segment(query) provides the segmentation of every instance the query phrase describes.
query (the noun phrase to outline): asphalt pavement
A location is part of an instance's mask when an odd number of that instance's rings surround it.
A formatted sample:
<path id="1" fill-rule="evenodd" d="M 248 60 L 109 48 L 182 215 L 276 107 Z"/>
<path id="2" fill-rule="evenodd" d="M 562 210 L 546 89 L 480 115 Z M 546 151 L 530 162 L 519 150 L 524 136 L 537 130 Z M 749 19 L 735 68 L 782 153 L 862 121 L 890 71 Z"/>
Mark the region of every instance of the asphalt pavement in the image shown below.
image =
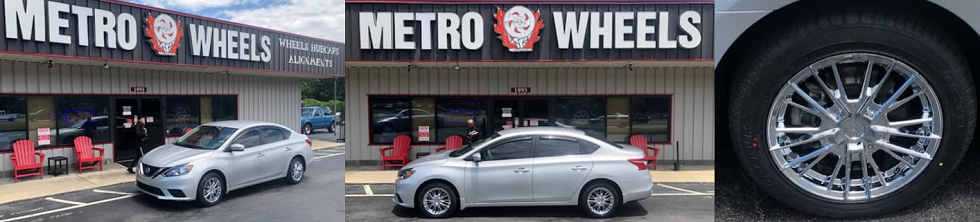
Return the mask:
<path id="1" fill-rule="evenodd" d="M 602 220 L 589 219 L 577 206 L 541 207 L 502 207 L 468 208 L 455 214 L 451 221 L 472 221 L 476 222 L 485 221 L 714 221 L 714 183 L 656 183 L 654 195 L 644 200 L 628 203 L 620 208 L 616 217 Z M 436 221 L 430 219 L 420 218 L 420 214 L 414 209 L 410 209 L 397 206 L 391 200 L 394 189 L 392 184 L 346 184 L 345 189 L 346 221 Z"/>
<path id="2" fill-rule="evenodd" d="M 718 144 L 716 152 L 716 180 L 717 188 L 715 205 L 716 219 L 720 221 L 838 221 L 804 213 L 783 205 L 769 196 L 752 183 L 738 162 L 729 144 Z M 980 160 L 980 147 L 973 145 L 956 169 L 942 186 L 911 206 L 894 213 L 871 218 L 858 218 L 864 221 L 980 221 L 980 210 L 976 210 L 980 203 L 980 191 L 976 191 L 980 184 Z"/>
<path id="3" fill-rule="evenodd" d="M 338 195 L 342 192 L 344 161 L 344 147 L 336 147 L 314 151 L 316 157 L 309 165 L 303 181 L 296 185 L 289 185 L 281 180 L 276 180 L 233 191 L 228 194 L 221 204 L 203 209 L 190 202 L 162 201 L 138 191 L 132 183 L 127 183 L 6 204 L 0 206 L 0 222 L 14 221 L 194 221 L 342 221 L 346 210 Z"/>
<path id="4" fill-rule="evenodd" d="M 328 141 L 333 142 L 337 142 L 338 134 L 330 132 L 327 131 L 329 130 L 321 129 L 317 129 L 312 132 L 308 137 L 314 140 Z"/>

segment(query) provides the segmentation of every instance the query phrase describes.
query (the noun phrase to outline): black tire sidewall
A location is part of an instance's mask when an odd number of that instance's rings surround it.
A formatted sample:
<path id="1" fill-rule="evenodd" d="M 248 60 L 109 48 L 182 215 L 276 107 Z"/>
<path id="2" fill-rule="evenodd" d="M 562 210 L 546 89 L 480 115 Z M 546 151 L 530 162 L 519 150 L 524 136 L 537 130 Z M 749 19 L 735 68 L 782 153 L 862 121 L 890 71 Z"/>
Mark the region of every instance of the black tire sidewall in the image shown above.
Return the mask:
<path id="1" fill-rule="evenodd" d="M 208 173 L 203 176 L 199 182 L 197 189 L 196 201 L 200 206 L 204 207 L 208 207 L 216 205 L 222 201 L 224 197 L 227 192 L 227 187 L 224 180 L 219 176 L 215 173 Z M 212 177 L 217 178 L 222 186 L 222 191 L 219 195 L 218 200 L 212 203 L 205 200 L 204 196 L 204 181 Z"/>
<path id="2" fill-rule="evenodd" d="M 313 129 L 312 128 L 311 124 L 307 123 L 308 124 L 304 124 L 302 131 L 303 131 L 303 134 L 308 135 L 312 134 Z"/>
<path id="3" fill-rule="evenodd" d="M 459 199 L 458 195 L 454 189 L 444 183 L 438 182 L 428 184 L 421 189 L 418 193 L 415 198 L 415 208 L 424 216 L 430 218 L 447 218 L 452 216 L 459 208 Z M 422 198 L 426 192 L 431 189 L 439 187 L 445 190 L 449 193 L 451 202 L 449 210 L 447 212 L 441 215 L 434 215 L 427 212 L 424 208 L 422 202 Z"/>
<path id="4" fill-rule="evenodd" d="M 622 196 L 617 189 L 610 185 L 606 183 L 600 182 L 592 183 L 587 186 L 582 191 L 579 196 L 579 206 L 584 213 L 590 217 L 597 218 L 608 218 L 613 216 L 622 204 Z M 588 199 L 588 195 L 594 190 L 601 187 L 608 190 L 612 192 L 614 199 L 612 209 L 606 214 L 602 215 L 593 213 L 587 203 Z"/>
<path id="5" fill-rule="evenodd" d="M 292 184 L 296 184 L 300 183 L 305 176 L 306 167 L 304 162 L 303 164 L 299 158 L 293 158 L 289 163 L 287 167 L 287 172 L 286 177 L 285 179 L 287 183 Z M 303 177 L 300 178 L 300 180 L 293 180 L 293 171 L 294 163 L 296 163 L 299 162 L 304 166 L 304 173 Z"/>
<path id="6" fill-rule="evenodd" d="M 949 51 L 927 39 L 898 30 L 886 28 L 861 26 L 845 26 L 813 33 L 771 52 L 771 57 L 763 58 L 761 69 L 747 71 L 741 78 L 737 78 L 739 88 L 753 90 L 735 90 L 732 111 L 743 115 L 730 117 L 733 140 L 742 165 L 753 180 L 772 197 L 797 209 L 822 216 L 837 217 L 865 217 L 893 211 L 912 204 L 939 186 L 950 174 L 963 156 L 972 138 L 975 113 L 967 109 L 975 109 L 976 99 L 972 89 L 972 80 L 958 53 Z M 767 126 L 769 111 L 775 97 L 788 80 L 802 68 L 823 58 L 851 52 L 862 52 L 879 54 L 895 58 L 918 71 L 932 87 L 938 96 L 943 116 L 943 138 L 933 159 L 921 174 L 904 187 L 880 199 L 864 203 L 838 203 L 825 201 L 798 188 L 784 176 L 772 160 L 771 153 L 767 150 Z M 758 147 L 751 146 L 758 141 Z"/>

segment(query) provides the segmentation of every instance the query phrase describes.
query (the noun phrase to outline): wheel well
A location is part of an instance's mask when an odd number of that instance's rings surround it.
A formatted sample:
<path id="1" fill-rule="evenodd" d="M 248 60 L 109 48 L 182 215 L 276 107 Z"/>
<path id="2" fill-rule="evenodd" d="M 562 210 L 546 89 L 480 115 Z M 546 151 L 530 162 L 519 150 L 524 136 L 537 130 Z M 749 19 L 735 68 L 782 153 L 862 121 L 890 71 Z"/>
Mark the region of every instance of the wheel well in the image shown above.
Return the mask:
<path id="1" fill-rule="evenodd" d="M 307 164 L 305 159 L 306 158 L 301 155 L 296 155 L 291 159 L 294 159 L 299 158 L 304 167 L 305 168 Z M 288 170 L 288 165 L 287 168 Z"/>
<path id="2" fill-rule="evenodd" d="M 424 182 L 417 187 L 420 189 L 416 189 L 414 196 L 414 197 L 418 197 L 418 196 L 422 190 L 421 189 L 430 184 L 435 183 L 444 183 L 448 185 L 453 191 L 453 192 L 457 194 L 457 198 L 459 198 L 460 194 L 460 193 L 453 183 L 443 179 L 431 179 Z M 413 202 L 418 198 L 412 198 L 414 199 L 410 201 L 414 201 Z"/>
<path id="3" fill-rule="evenodd" d="M 731 83 L 739 64 L 737 53 L 749 51 L 754 48 L 756 44 L 766 44 L 759 41 L 767 38 L 761 38 L 771 33 L 780 31 L 787 24 L 799 19 L 801 15 L 806 15 L 821 11 L 820 8 L 835 7 L 843 7 L 847 4 L 867 4 L 867 1 L 822 0 L 803 0 L 788 5 L 772 12 L 762 18 L 740 35 L 724 54 L 716 67 L 715 76 L 717 82 L 723 84 L 715 84 L 715 122 L 724 124 L 723 127 L 715 127 L 716 135 L 721 135 L 723 139 L 717 140 L 716 147 L 732 147 L 728 124 L 728 114 L 730 87 Z M 928 19 L 942 25 L 945 30 L 952 36 L 966 55 L 974 80 L 980 79 L 980 48 L 980 44 L 970 44 L 980 40 L 980 35 L 958 16 L 936 4 L 922 0 L 909 0 L 905 1 L 886 1 L 893 4 L 881 5 L 884 9 L 897 10 L 915 9 L 915 13 L 908 13 L 909 16 L 922 16 L 927 15 Z M 726 154 L 734 156 L 732 149 L 718 149 L 722 152 L 715 155 L 723 158 Z M 977 96 L 980 98 L 980 91 Z"/>
<path id="4" fill-rule="evenodd" d="M 609 179 L 605 178 L 597 178 L 592 180 L 591 180 L 583 186 L 580 190 L 580 196 L 584 193 L 586 188 L 593 184 L 598 183 L 606 183 L 612 186 L 620 196 L 624 195 L 619 185 L 613 181 Z M 621 201 L 623 201 L 622 198 L 621 196 Z"/>
<path id="5" fill-rule="evenodd" d="M 220 170 L 216 169 L 211 169 L 204 174 L 202 175 L 206 175 L 213 172 L 217 174 L 222 181 L 222 188 L 223 192 L 227 194 L 228 192 L 227 179 L 225 175 Z"/>

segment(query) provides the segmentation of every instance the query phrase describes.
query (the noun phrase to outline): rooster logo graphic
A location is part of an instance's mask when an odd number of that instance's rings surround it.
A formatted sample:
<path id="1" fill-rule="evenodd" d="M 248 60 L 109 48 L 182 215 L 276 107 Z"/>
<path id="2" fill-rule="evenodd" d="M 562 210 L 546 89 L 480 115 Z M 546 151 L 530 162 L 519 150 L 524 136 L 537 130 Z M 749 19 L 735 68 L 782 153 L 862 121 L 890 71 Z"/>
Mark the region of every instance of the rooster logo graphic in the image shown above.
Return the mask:
<path id="1" fill-rule="evenodd" d="M 180 46 L 180 40 L 183 35 L 183 30 L 180 22 L 175 20 L 170 16 L 166 14 L 160 14 L 156 17 L 149 13 L 146 19 L 147 27 L 144 32 L 148 38 L 151 45 L 158 55 L 169 56 L 175 56 L 177 50 Z"/>
<path id="2" fill-rule="evenodd" d="M 533 12 L 529 9 L 523 6 L 514 6 L 505 12 L 501 8 L 497 7 L 497 13 L 493 15 L 497 22 L 494 26 L 494 31 L 499 34 L 498 38 L 502 40 L 504 46 L 508 48 L 510 52 L 532 52 L 534 43 L 540 40 L 539 31 L 544 25 L 540 17 L 540 11 Z"/>

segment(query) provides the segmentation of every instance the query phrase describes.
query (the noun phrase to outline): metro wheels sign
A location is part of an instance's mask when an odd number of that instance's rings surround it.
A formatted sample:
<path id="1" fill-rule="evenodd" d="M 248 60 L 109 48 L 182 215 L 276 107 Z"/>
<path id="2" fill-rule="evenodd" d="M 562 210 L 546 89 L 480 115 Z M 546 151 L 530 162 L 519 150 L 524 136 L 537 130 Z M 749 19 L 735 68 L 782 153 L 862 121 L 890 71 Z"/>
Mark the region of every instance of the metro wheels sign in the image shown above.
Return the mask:
<path id="1" fill-rule="evenodd" d="M 160 13 L 156 18 L 150 13 L 148 13 L 145 21 L 148 25 L 145 29 L 145 35 L 149 38 L 149 42 L 158 55 L 167 56 L 175 56 L 177 49 L 181 46 L 180 41 L 183 36 L 184 32 L 180 21 L 175 21 L 170 15 Z"/>

